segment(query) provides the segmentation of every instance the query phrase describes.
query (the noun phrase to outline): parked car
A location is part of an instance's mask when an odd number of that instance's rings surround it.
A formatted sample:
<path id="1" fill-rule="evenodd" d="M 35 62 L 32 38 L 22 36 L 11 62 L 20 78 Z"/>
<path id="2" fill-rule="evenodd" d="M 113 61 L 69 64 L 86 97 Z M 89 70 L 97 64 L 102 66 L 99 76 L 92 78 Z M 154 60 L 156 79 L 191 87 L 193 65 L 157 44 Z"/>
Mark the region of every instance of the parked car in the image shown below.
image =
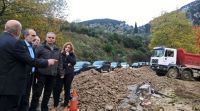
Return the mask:
<path id="1" fill-rule="evenodd" d="M 120 66 L 118 62 L 111 62 L 111 69 L 114 70 L 115 68 L 119 68 Z"/>
<path id="2" fill-rule="evenodd" d="M 138 62 L 140 66 L 141 67 L 146 65 L 146 62 Z"/>
<path id="3" fill-rule="evenodd" d="M 94 66 L 97 71 L 101 72 L 105 71 L 110 72 L 111 70 L 111 63 L 107 61 L 95 61 L 92 65 Z"/>
<path id="4" fill-rule="evenodd" d="M 79 74 L 80 72 L 89 70 L 93 68 L 94 68 L 91 64 L 90 62 L 86 61 L 80 61 L 76 62 L 76 63 L 74 67 L 74 70 L 75 74 Z"/>
<path id="5" fill-rule="evenodd" d="M 134 62 L 131 66 L 131 67 L 136 68 L 137 68 L 141 67 L 138 62 Z"/>
<path id="6" fill-rule="evenodd" d="M 145 62 L 145 65 L 148 66 L 151 64 L 149 62 Z"/>
<path id="7" fill-rule="evenodd" d="M 126 62 L 121 62 L 120 64 L 121 68 L 128 68 L 129 66 L 130 65 Z"/>

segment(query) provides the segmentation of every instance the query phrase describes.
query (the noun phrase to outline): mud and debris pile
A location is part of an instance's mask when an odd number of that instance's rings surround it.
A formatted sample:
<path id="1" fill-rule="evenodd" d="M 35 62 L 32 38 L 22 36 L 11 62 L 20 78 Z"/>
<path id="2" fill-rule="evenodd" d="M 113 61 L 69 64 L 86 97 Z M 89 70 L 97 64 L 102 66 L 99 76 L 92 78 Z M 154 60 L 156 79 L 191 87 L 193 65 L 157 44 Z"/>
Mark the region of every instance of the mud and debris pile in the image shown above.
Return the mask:
<path id="1" fill-rule="evenodd" d="M 90 70 L 82 73 L 76 76 L 73 82 L 72 88 L 77 89 L 78 95 L 79 108 L 83 111 L 110 111 L 108 110 L 116 111 L 120 110 L 121 111 L 131 110 L 134 111 L 136 106 L 130 99 L 127 101 L 128 105 L 123 107 L 118 107 L 123 105 L 122 102 L 127 98 L 129 98 L 128 88 L 129 86 L 138 84 L 142 82 L 150 82 L 155 90 L 159 91 L 165 95 L 172 96 L 172 98 L 163 97 L 159 98 L 153 98 L 152 100 L 153 106 L 163 107 L 168 110 L 174 110 L 181 107 L 184 108 L 184 111 L 192 111 L 194 101 L 199 101 L 200 93 L 200 81 L 193 82 L 195 81 L 183 81 L 175 79 L 171 79 L 164 76 L 157 76 L 154 71 L 147 67 L 138 68 L 116 69 L 108 73 L 100 73 L 94 70 Z M 187 99 L 182 99 L 181 96 L 183 96 Z M 185 103 L 189 104 L 188 107 Z M 178 104 L 176 107 L 176 103 Z"/>

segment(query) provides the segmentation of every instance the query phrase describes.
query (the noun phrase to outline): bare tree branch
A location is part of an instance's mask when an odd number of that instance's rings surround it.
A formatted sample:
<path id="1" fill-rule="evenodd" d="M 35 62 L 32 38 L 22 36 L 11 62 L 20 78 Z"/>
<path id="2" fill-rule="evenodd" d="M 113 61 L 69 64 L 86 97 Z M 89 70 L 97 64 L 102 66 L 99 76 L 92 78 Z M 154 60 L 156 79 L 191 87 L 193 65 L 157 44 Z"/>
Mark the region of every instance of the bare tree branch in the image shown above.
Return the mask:
<path id="1" fill-rule="evenodd" d="M 3 16 L 4 13 L 7 7 L 6 8 L 5 0 L 2 0 L 2 5 L 0 13 L 0 16 Z"/>

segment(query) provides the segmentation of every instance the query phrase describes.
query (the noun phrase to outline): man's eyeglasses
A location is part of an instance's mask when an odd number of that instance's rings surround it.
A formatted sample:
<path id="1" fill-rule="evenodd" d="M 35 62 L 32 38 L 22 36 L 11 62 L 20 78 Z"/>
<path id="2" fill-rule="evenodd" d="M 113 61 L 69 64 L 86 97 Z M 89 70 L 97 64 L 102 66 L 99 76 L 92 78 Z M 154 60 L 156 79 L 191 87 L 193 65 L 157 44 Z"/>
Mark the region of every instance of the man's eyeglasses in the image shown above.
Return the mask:
<path id="1" fill-rule="evenodd" d="M 36 35 L 30 35 L 33 37 L 38 36 Z"/>

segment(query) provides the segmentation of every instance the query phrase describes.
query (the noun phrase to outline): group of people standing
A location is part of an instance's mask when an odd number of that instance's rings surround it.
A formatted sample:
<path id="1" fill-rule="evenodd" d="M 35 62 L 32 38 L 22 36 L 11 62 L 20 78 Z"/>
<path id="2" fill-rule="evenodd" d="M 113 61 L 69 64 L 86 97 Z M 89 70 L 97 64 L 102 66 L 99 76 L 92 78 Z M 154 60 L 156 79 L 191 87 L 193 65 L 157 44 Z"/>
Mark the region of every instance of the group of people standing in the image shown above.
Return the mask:
<path id="1" fill-rule="evenodd" d="M 0 110 L 5 111 L 37 111 L 37 107 L 39 106 L 39 100 L 42 94 L 43 96 L 41 103 L 41 111 L 49 111 L 48 104 L 51 94 L 53 94 L 54 103 L 54 107 L 51 111 L 56 111 L 59 104 L 60 95 L 64 85 L 64 103 L 61 105 L 65 107 L 64 110 L 66 110 L 69 102 L 71 98 L 70 92 L 71 86 L 74 76 L 74 66 L 76 62 L 76 58 L 74 52 L 74 48 L 72 43 L 68 42 L 64 44 L 62 49 L 60 49 L 55 45 L 56 39 L 56 34 L 53 32 L 48 32 L 44 42 L 40 44 L 40 39 L 37 35 L 34 29 L 25 29 L 23 33 L 24 40 L 19 39 L 21 33 L 22 27 L 21 23 L 16 20 L 8 20 L 5 25 L 5 29 L 0 36 L 0 98 Z M 32 98 L 30 96 L 32 88 Z M 29 97 L 31 101 L 29 106 Z"/>

